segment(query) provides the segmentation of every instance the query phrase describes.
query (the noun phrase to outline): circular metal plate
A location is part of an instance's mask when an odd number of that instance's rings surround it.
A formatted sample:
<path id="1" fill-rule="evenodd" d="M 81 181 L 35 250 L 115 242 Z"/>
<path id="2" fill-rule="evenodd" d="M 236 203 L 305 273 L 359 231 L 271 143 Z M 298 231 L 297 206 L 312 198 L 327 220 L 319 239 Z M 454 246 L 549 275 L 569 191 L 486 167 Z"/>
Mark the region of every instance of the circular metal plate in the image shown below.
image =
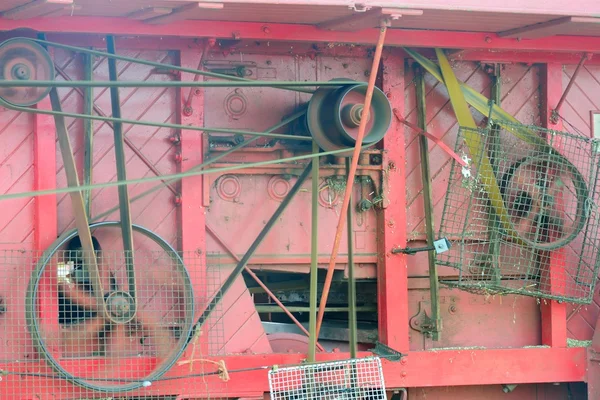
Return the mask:
<path id="1" fill-rule="evenodd" d="M 6 41 L 0 45 L 0 80 L 9 81 L 41 81 L 54 80 L 54 66 L 48 52 L 41 46 L 33 41 L 21 38 L 14 38 Z M 13 105 L 20 106 L 30 106 L 35 104 L 42 100 L 48 94 L 51 89 L 50 87 L 5 87 L 0 89 L 0 98 Z"/>

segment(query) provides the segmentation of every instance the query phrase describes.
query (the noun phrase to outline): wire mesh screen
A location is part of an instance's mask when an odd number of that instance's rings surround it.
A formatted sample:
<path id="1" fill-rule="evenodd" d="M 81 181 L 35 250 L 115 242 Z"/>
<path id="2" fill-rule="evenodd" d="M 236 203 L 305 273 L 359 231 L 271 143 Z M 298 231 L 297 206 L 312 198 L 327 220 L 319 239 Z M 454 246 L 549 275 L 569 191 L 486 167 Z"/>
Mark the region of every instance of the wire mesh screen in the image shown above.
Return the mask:
<path id="1" fill-rule="evenodd" d="M 376 357 L 312 364 L 274 369 L 269 372 L 270 395 L 272 400 L 288 400 L 297 399 L 308 400 L 317 399 L 321 400 L 346 399 L 386 399 L 384 378 L 380 359 Z"/>
<path id="2" fill-rule="evenodd" d="M 521 125 L 504 124 L 499 128 L 473 129 L 461 128 L 454 151 L 469 163 L 466 168 L 453 161 L 440 229 L 440 237 L 446 237 L 452 242 L 452 250 L 436 255 L 436 264 L 459 269 L 458 278 L 445 280 L 444 284 L 479 293 L 494 294 L 512 293 L 578 303 L 591 303 L 598 272 L 598 192 L 597 188 L 599 141 L 585 137 Z"/>
<path id="3" fill-rule="evenodd" d="M 135 242 L 140 250 L 129 253 L 113 250 L 96 251 L 93 256 L 80 249 L 63 248 L 54 252 L 17 251 L 9 250 L 0 251 L 0 273 L 4 277 L 0 293 L 0 399 L 146 399 L 167 396 L 215 398 L 214 393 L 223 393 L 228 377 L 227 366 L 216 354 L 223 346 L 223 330 L 218 305 L 207 322 L 199 328 L 198 319 L 219 288 L 221 280 L 218 268 L 208 268 L 200 253 L 152 250 L 137 238 Z"/>

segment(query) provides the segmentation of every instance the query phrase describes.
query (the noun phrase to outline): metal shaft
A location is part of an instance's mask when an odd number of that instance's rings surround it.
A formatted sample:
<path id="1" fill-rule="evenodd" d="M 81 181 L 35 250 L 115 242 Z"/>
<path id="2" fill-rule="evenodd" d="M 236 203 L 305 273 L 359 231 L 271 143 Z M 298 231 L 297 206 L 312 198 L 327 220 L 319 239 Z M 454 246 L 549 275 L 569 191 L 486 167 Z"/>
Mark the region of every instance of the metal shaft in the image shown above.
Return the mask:
<path id="1" fill-rule="evenodd" d="M 65 87 L 69 88 L 80 87 L 84 88 L 89 87 L 96 87 L 103 88 L 107 87 L 134 88 L 174 87 L 177 88 L 188 87 L 195 88 L 199 87 L 218 88 L 255 87 L 284 88 L 292 85 L 302 87 L 337 87 L 349 85 L 357 85 L 356 81 L 257 81 L 259 80 L 251 81 L 234 82 L 226 81 L 121 81 L 117 82 L 111 81 L 63 81 L 41 80 L 0 80 L 0 87 L 55 87 L 60 88 Z M 110 60 L 117 61 L 112 58 L 108 58 Z"/>
<path id="2" fill-rule="evenodd" d="M 348 174 L 345 192 L 337 227 L 333 246 L 322 295 L 320 300 L 316 331 L 317 337 L 322 323 L 328 296 L 341 240 L 344 221 L 350 201 L 350 197 L 357 168 L 368 118 L 361 118 L 355 146 L 352 158 L 352 163 Z M 381 29 L 374 56 L 365 97 L 364 110 L 370 109 L 373 92 L 377 75 L 387 29 L 386 25 L 382 23 Z"/>
<path id="3" fill-rule="evenodd" d="M 225 281 L 214 297 L 200 316 L 196 325 L 196 329 L 200 329 L 209 317 L 219 303 L 242 272 L 255 252 L 274 225 L 278 222 L 280 217 L 304 183 L 310 174 L 313 163 L 309 163 L 306 167 L 282 202 L 256 238 L 248 250 Z"/>

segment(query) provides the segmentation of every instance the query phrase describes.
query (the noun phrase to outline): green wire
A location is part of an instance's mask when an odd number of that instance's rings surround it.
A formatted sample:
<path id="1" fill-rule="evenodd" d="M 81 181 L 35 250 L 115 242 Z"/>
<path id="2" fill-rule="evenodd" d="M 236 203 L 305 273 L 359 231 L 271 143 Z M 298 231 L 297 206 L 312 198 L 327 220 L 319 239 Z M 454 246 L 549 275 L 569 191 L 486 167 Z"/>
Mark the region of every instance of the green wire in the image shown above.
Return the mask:
<path id="1" fill-rule="evenodd" d="M 305 137 L 282 134 L 278 134 L 263 132 L 258 132 L 221 128 L 217 128 L 190 126 L 168 123 L 163 123 L 135 120 L 119 118 L 83 114 L 30 108 L 14 105 L 5 101 L 0 96 L 0 105 L 12 110 L 17 111 L 35 114 L 40 114 L 56 116 L 60 116 L 108 122 L 118 122 L 126 124 L 164 128 L 189 130 L 216 133 L 224 133 L 263 137 L 285 140 L 312 141 L 312 137 Z"/>
<path id="2" fill-rule="evenodd" d="M 248 168 L 263 167 L 261 166 L 270 165 L 309 159 L 315 157 L 315 154 L 310 154 L 260 162 L 250 163 L 204 170 L 192 170 L 180 173 L 174 174 L 127 180 L 123 181 L 109 182 L 71 187 L 34 191 L 23 192 L 0 195 L 0 201 L 4 200 L 28 197 L 33 197 L 66 193 L 78 192 L 97 189 L 150 182 L 167 179 L 182 179 L 188 177 L 208 174 L 225 172 Z M 333 155 L 347 152 L 348 148 L 320 153 L 319 156 Z"/>

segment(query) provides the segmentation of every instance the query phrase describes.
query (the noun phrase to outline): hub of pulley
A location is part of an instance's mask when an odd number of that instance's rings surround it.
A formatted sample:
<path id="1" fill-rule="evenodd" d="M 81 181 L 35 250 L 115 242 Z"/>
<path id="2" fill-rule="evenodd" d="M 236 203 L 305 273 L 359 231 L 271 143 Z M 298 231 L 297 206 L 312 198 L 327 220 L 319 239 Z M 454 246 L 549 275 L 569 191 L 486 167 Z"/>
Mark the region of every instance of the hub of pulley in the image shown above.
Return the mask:
<path id="1" fill-rule="evenodd" d="M 9 81 L 41 81 L 54 80 L 55 72 L 53 63 L 48 53 L 42 46 L 31 40 L 20 38 L 16 38 L 7 40 L 0 45 L 0 80 Z M 10 104 L 18 106 L 30 106 L 36 104 L 49 94 L 51 87 L 4 87 L 0 89 L 0 98 Z"/>
<path id="2" fill-rule="evenodd" d="M 374 145 L 384 137 L 390 127 L 392 116 L 392 108 L 385 94 L 375 86 L 369 111 L 364 109 L 367 87 L 367 83 L 358 83 L 354 85 L 347 85 L 340 87 L 329 87 L 319 88 L 313 95 L 308 105 L 307 116 L 307 126 L 310 133 L 321 149 L 328 151 L 340 150 L 348 147 L 349 151 L 337 155 L 348 158 L 353 152 L 351 148 L 355 146 L 360 124 L 363 118 L 367 120 L 362 146 L 367 147 Z"/>

